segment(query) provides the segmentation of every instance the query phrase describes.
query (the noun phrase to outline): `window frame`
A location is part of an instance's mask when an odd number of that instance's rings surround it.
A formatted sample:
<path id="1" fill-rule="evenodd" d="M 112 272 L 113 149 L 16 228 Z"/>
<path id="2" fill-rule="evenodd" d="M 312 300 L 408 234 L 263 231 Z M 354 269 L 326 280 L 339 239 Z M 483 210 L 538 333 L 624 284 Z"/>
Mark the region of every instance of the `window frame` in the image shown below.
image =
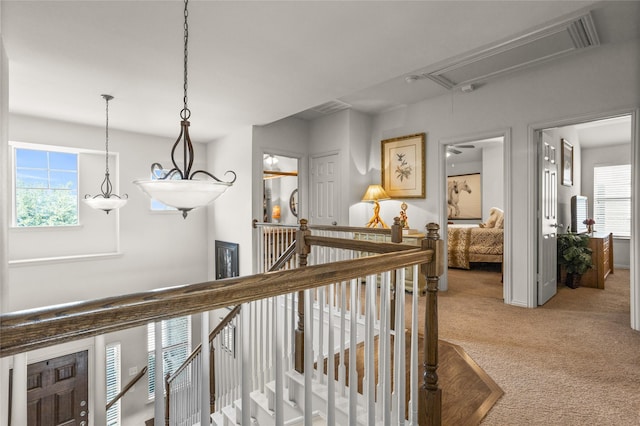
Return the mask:
<path id="1" fill-rule="evenodd" d="M 106 345 L 105 352 L 105 393 L 107 401 L 104 404 L 108 404 L 111 398 L 115 397 L 122 389 L 122 354 L 120 342 L 115 342 Z M 118 400 L 106 413 L 106 426 L 120 426 L 122 419 L 121 400 Z M 114 372 L 116 384 L 115 383 L 115 388 L 110 391 L 109 386 L 110 386 L 109 381 L 109 352 L 110 348 L 116 352 L 117 360 L 114 360 L 117 371 Z M 112 423 L 109 423 L 110 416 L 116 417 L 114 418 Z M 114 393 L 112 396 L 109 394 Z"/>
<path id="2" fill-rule="evenodd" d="M 615 238 L 630 238 L 631 234 L 631 211 L 632 193 L 631 176 L 632 172 L 631 168 L 631 164 L 601 164 L 593 166 L 593 193 L 592 216 L 596 222 L 596 227 L 599 223 L 603 227 L 606 222 L 601 219 L 602 215 L 597 214 L 597 204 L 610 202 L 621 201 L 623 202 L 628 201 L 629 205 L 629 209 L 628 214 L 629 222 L 624 232 L 621 233 L 619 229 L 604 228 L 604 231 L 608 232 L 612 232 Z M 628 173 L 629 177 L 629 191 L 628 196 L 610 196 L 598 197 L 597 184 L 597 179 L 598 169 L 620 168 L 621 167 L 628 168 L 623 173 Z"/>
<path id="3" fill-rule="evenodd" d="M 147 375 L 148 383 L 147 385 L 148 401 L 152 401 L 155 400 L 155 323 L 147 323 L 147 360 L 148 370 Z M 185 357 L 182 362 L 188 358 L 192 350 L 192 319 L 190 315 L 173 318 L 167 320 L 162 320 L 162 324 L 175 320 L 186 318 L 187 322 L 187 329 L 185 332 L 186 342 L 182 342 L 178 344 L 173 344 L 166 347 L 163 345 L 162 351 L 163 361 L 163 378 L 168 371 L 164 371 L 165 366 L 164 359 L 165 351 L 171 350 L 181 346 L 185 346 Z M 162 326 L 163 334 L 162 338 L 164 342 L 164 331 L 169 329 Z M 152 346 L 152 334 L 153 336 L 153 349 Z M 151 363 L 152 357 L 154 361 Z"/>
<path id="4" fill-rule="evenodd" d="M 11 149 L 11 186 L 11 228 L 20 229 L 61 229 L 79 227 L 81 226 L 80 207 L 80 156 L 83 151 L 82 149 L 52 145 L 27 143 L 10 141 L 9 145 Z M 76 198 L 75 202 L 76 214 L 76 224 L 46 225 L 24 226 L 18 224 L 17 203 L 17 186 L 17 150 L 29 150 L 50 153 L 57 153 L 74 154 L 76 157 L 76 166 L 75 170 L 76 178 Z M 51 170 L 47 165 L 47 171 Z"/>

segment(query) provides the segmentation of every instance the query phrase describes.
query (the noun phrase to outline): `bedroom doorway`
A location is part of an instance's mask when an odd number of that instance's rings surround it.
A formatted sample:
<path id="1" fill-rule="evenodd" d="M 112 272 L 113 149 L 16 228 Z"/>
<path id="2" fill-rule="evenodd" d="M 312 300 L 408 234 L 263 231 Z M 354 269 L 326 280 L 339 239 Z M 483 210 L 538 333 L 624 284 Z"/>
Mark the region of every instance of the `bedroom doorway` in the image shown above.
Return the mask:
<path id="1" fill-rule="evenodd" d="M 466 274 L 491 273 L 505 303 L 509 303 L 511 295 L 511 287 L 509 260 L 510 235 L 509 228 L 509 178 L 510 174 L 508 158 L 509 152 L 509 131 L 483 134 L 458 139 L 442 141 L 441 156 L 443 167 L 442 179 L 443 221 L 448 232 L 441 232 L 442 237 L 447 241 L 448 251 L 447 286 L 450 267 L 451 274 L 459 278 Z M 492 242 L 485 244 L 469 244 L 473 241 L 489 241 L 485 238 L 490 238 Z"/>
<path id="2" fill-rule="evenodd" d="M 634 198 L 634 185 L 631 179 L 631 172 L 638 154 L 633 148 L 633 142 L 638 135 L 634 132 L 634 113 L 626 113 L 599 115 L 588 119 L 570 119 L 547 125 L 542 129 L 536 129 L 535 137 L 539 145 L 538 163 L 544 160 L 546 146 L 551 147 L 557 153 L 558 177 L 556 188 L 558 202 L 556 222 L 559 234 L 574 231 L 576 226 L 570 200 L 577 195 L 588 199 L 586 217 L 596 219 L 595 232 L 590 239 L 608 238 L 609 233 L 613 233 L 612 245 L 608 248 L 613 258 L 612 265 L 605 265 L 615 273 L 615 269 L 630 269 L 631 303 L 631 322 L 633 328 L 640 328 L 640 322 L 636 298 L 638 283 L 634 283 L 634 259 L 632 255 L 636 237 L 631 228 L 633 212 Z M 616 195 L 616 200 L 610 200 L 613 190 L 600 191 L 596 189 L 604 183 L 596 184 L 597 175 L 604 173 L 609 169 L 625 168 L 628 175 L 624 183 L 616 176 L 617 187 L 625 186 L 626 195 L 620 193 Z M 557 275 L 559 288 L 564 285 L 564 277 L 558 275 L 556 258 L 548 259 L 544 256 L 544 250 L 538 250 L 538 262 L 537 277 Z M 538 183 L 538 212 L 543 211 L 542 201 L 545 189 L 539 176 Z M 538 248 L 544 245 L 543 229 L 544 225 L 538 221 Z M 619 213 L 620 209 L 626 210 L 613 221 L 610 216 Z M 545 302 L 537 295 L 539 305 Z M 539 291 L 541 284 L 539 280 L 537 284 Z M 604 267 L 597 264 L 599 270 Z M 606 279 L 603 287 L 606 291 Z M 591 285 L 587 279 L 587 286 Z"/>

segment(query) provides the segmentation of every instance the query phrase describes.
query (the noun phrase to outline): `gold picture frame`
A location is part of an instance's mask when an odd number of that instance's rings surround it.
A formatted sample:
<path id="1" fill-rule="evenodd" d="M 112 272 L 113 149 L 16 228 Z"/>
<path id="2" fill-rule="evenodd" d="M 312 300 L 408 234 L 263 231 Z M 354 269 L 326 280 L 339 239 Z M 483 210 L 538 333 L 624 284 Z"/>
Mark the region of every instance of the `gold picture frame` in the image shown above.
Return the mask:
<path id="1" fill-rule="evenodd" d="M 563 186 L 573 186 L 573 146 L 565 139 L 561 139 L 562 144 L 561 159 L 562 169 L 562 173 L 561 177 Z"/>
<path id="2" fill-rule="evenodd" d="M 426 138 L 425 132 L 411 135 L 382 140 L 381 145 L 381 179 L 383 188 L 391 198 L 426 198 L 425 144 Z"/>

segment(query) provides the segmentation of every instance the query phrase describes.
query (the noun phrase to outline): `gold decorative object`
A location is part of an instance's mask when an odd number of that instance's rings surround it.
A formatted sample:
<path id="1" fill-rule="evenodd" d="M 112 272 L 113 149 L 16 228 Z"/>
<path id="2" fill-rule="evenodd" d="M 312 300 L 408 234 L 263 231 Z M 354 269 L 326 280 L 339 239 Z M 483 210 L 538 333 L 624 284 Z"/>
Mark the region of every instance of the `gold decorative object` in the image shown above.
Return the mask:
<path id="1" fill-rule="evenodd" d="M 379 201 L 387 200 L 390 199 L 389 195 L 384 190 L 381 185 L 370 185 L 364 195 L 362 201 L 374 202 L 374 213 L 366 225 L 366 227 L 370 227 L 374 228 L 379 225 L 383 228 L 389 229 L 389 226 L 379 217 L 380 208 Z"/>

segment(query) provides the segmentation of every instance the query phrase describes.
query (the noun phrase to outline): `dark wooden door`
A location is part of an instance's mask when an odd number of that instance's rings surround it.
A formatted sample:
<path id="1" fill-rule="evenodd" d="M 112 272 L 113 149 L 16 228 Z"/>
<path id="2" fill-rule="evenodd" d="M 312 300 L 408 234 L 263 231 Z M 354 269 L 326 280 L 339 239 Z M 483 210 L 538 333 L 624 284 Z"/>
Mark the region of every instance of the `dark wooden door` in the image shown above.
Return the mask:
<path id="1" fill-rule="evenodd" d="M 84 426 L 88 425 L 88 356 L 87 351 L 80 352 L 28 365 L 27 374 L 27 406 L 28 426 Z"/>

